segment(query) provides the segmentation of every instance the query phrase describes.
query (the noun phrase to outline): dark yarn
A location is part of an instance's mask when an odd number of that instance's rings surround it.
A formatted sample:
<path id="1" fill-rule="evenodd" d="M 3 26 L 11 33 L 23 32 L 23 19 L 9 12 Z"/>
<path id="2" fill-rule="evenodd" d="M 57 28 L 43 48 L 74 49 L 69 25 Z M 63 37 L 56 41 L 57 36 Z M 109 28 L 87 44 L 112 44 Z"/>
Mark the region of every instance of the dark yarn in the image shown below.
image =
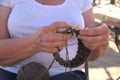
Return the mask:
<path id="1" fill-rule="evenodd" d="M 90 50 L 84 46 L 84 45 L 81 40 L 78 39 L 78 50 L 76 55 L 75 58 L 74 58 L 71 60 L 69 60 L 69 56 L 68 51 L 66 46 L 66 53 L 67 51 L 66 56 L 67 56 L 66 60 L 62 60 L 64 59 L 60 57 L 59 53 L 54 53 L 53 55 L 54 59 L 51 63 L 48 69 L 47 69 L 42 65 L 40 63 L 32 62 L 27 64 L 23 66 L 22 66 L 17 75 L 16 80 L 50 80 L 49 74 L 48 71 L 51 67 L 54 62 L 55 59 L 60 65 L 61 65 L 67 68 L 67 67 L 70 68 L 74 68 L 79 66 L 85 62 L 86 62 L 88 57 L 90 54 Z M 80 31 L 70 28 L 69 27 L 65 33 L 64 31 L 64 34 L 71 33 L 75 32 L 76 34 L 76 36 L 79 32 Z M 78 75 L 73 73 L 72 71 L 71 73 L 72 75 L 77 77 L 79 80 L 84 80 L 79 76 L 78 78 Z"/>
<path id="2" fill-rule="evenodd" d="M 63 66 L 69 68 L 74 68 L 79 66 L 85 62 L 86 62 L 88 57 L 89 57 L 90 53 L 90 50 L 86 47 L 84 45 L 80 39 L 78 39 L 78 50 L 76 55 L 75 58 L 74 58 L 71 60 L 64 60 L 64 59 L 60 57 L 59 53 L 54 53 L 53 56 L 58 63 Z M 71 34 L 75 33 L 77 37 L 77 35 L 78 35 L 80 30 L 72 29 L 73 28 L 68 28 L 66 32 L 63 33 L 68 34 L 70 33 Z M 67 55 L 68 55 L 68 51 L 66 50 L 67 51 Z"/>
<path id="3" fill-rule="evenodd" d="M 54 53 L 53 55 L 55 59 L 59 64 L 64 66 L 65 67 L 74 68 L 79 66 L 85 62 L 86 62 L 88 57 L 90 54 L 90 50 L 84 46 L 84 45 L 81 40 L 78 40 L 78 50 L 76 55 L 75 58 L 74 58 L 71 60 L 64 60 L 64 59 L 60 57 L 59 53 Z"/>
<path id="4" fill-rule="evenodd" d="M 47 69 L 42 65 L 40 63 L 32 62 L 30 63 L 29 63 L 25 65 L 22 67 L 21 68 L 18 73 L 16 79 L 17 80 L 50 80 L 49 74 Z"/>

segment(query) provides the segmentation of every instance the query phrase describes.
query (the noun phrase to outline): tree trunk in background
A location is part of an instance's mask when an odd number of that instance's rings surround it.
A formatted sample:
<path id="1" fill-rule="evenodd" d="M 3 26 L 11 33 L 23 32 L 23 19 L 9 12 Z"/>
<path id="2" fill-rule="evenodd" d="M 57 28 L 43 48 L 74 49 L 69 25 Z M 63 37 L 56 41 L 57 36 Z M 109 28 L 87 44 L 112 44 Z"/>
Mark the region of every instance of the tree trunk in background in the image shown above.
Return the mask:
<path id="1" fill-rule="evenodd" d="M 101 0 L 98 0 L 98 4 L 101 4 Z"/>
<path id="2" fill-rule="evenodd" d="M 114 4 L 115 4 L 115 0 L 110 0 L 111 2 L 109 3 Z"/>

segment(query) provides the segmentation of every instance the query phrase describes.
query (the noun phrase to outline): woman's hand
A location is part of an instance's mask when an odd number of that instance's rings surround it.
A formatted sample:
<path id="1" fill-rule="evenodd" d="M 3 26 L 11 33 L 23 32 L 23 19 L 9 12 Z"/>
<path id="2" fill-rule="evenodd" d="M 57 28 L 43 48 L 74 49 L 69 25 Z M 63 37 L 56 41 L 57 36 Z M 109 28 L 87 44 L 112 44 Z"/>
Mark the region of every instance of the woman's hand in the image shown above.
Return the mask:
<path id="1" fill-rule="evenodd" d="M 81 39 L 85 46 L 91 50 L 91 55 L 89 59 L 92 60 L 94 60 L 98 58 L 99 56 L 103 55 L 104 52 L 108 49 L 109 39 L 109 34 L 110 32 L 106 24 L 105 23 L 101 23 L 95 22 L 93 23 L 88 27 L 82 30 L 80 30 L 78 37 L 80 39 Z"/>
<path id="2" fill-rule="evenodd" d="M 43 52 L 45 52 L 54 53 L 59 51 L 59 48 L 61 50 L 66 44 L 67 40 L 71 38 L 72 35 L 70 34 L 66 34 L 58 33 L 57 31 L 62 28 L 67 28 L 71 26 L 67 23 L 65 22 L 55 22 L 49 25 L 45 26 L 42 28 L 36 33 L 32 35 L 33 39 L 33 43 L 32 47 L 33 51 L 40 52 L 38 51 Z"/>

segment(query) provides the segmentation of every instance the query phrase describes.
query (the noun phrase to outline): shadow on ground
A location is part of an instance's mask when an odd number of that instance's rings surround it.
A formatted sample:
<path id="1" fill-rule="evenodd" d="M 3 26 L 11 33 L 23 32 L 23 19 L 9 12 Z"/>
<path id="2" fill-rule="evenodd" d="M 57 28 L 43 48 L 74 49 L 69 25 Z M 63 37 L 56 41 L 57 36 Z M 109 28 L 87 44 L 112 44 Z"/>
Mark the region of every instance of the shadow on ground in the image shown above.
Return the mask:
<path id="1" fill-rule="evenodd" d="M 89 62 L 89 67 L 92 68 L 109 67 L 112 67 L 117 66 L 115 67 L 120 67 L 120 53 L 119 55 L 118 51 L 116 51 L 117 48 L 115 44 L 114 45 L 114 41 L 113 38 L 111 38 L 113 41 L 110 41 L 110 45 L 108 50 L 107 51 L 104 55 L 104 56 L 101 57 L 95 61 L 91 62 Z M 116 6 L 110 5 L 104 5 L 106 6 L 98 7 L 93 8 L 94 12 L 95 18 L 101 21 L 108 20 L 113 20 L 119 22 L 120 22 L 120 15 L 117 14 L 120 14 L 120 9 L 115 7 Z M 107 12 L 104 12 L 105 11 Z"/>
<path id="2" fill-rule="evenodd" d="M 95 61 L 91 62 L 89 62 L 89 67 L 92 68 L 106 67 L 115 67 L 113 66 L 118 67 L 116 66 L 120 67 L 120 54 L 117 54 L 119 53 L 114 50 L 115 49 L 109 48 L 105 54 L 103 54 L 105 55 L 101 57 Z"/>
<path id="3" fill-rule="evenodd" d="M 110 42 L 110 44 L 109 48 L 104 55 L 105 56 L 103 56 L 96 60 L 88 63 L 89 69 L 89 80 L 120 80 L 120 55 L 116 46 L 114 42 L 114 40 L 112 37 L 109 42 Z M 101 22 L 101 21 L 108 20 L 113 20 L 119 22 L 120 22 L 120 8 L 117 7 L 113 5 L 105 4 L 107 5 L 102 5 L 94 7 L 93 9 L 95 17 L 95 19 Z M 109 1 L 107 0 L 102 0 L 105 1 Z"/>
<path id="4" fill-rule="evenodd" d="M 90 79 L 88 80 L 120 80 L 120 54 L 118 54 L 118 52 L 114 49 L 110 47 L 109 48 L 105 54 L 103 54 L 105 55 L 101 57 L 95 61 L 91 62 L 89 62 L 89 77 Z"/>

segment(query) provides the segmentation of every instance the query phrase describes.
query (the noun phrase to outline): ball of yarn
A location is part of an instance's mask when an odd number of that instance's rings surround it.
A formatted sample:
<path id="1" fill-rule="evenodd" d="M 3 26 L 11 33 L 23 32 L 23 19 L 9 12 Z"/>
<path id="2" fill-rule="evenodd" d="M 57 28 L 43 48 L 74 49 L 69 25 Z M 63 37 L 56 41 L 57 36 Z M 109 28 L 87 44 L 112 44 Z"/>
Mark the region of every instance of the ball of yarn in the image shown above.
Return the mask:
<path id="1" fill-rule="evenodd" d="M 17 75 L 16 80 L 50 80 L 49 74 L 47 69 L 42 65 L 39 63 L 33 62 L 31 62 L 27 64 L 23 66 L 22 66 Z"/>

